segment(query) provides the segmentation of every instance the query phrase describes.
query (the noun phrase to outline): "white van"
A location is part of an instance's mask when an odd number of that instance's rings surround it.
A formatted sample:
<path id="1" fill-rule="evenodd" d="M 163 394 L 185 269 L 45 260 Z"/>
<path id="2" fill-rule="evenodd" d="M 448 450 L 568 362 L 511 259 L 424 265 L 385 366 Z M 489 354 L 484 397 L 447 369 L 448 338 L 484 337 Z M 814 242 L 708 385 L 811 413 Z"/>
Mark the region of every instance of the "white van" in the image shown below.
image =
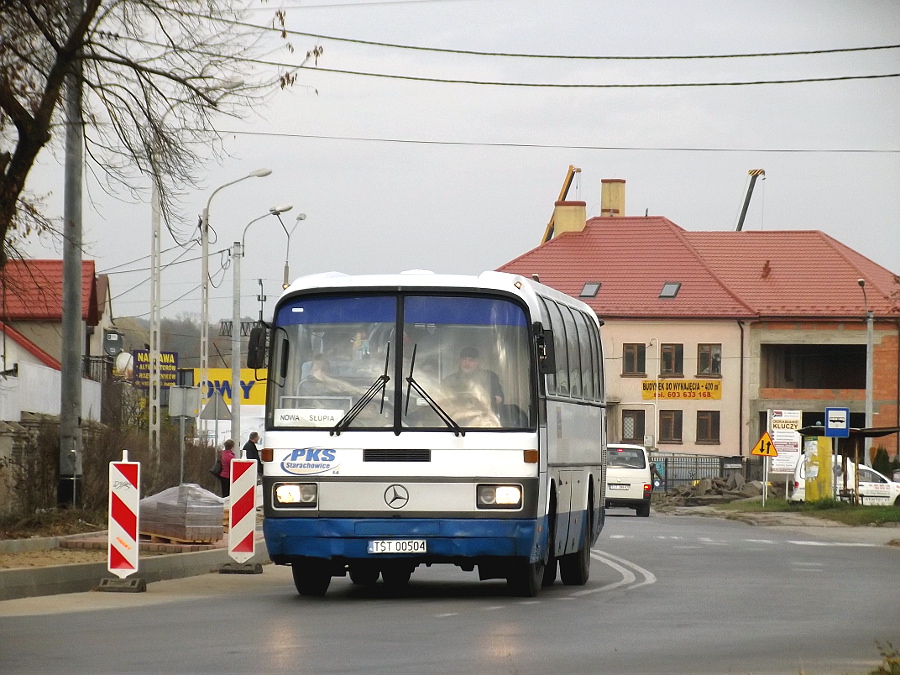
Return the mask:
<path id="1" fill-rule="evenodd" d="M 652 488 L 651 471 L 646 449 L 641 445 L 611 444 L 608 448 L 606 507 L 614 506 L 634 508 L 637 516 L 646 517 L 650 516 L 650 508 Z"/>
<path id="2" fill-rule="evenodd" d="M 858 468 L 859 474 L 859 487 L 860 503 L 864 505 L 900 505 L 900 483 L 894 482 L 873 469 L 860 464 Z M 805 502 L 805 489 L 807 456 L 803 455 L 798 462 L 794 474 L 793 490 L 787 501 L 793 502 Z M 834 480 L 838 490 L 843 489 L 844 482 L 841 470 L 841 459 L 838 455 L 833 457 L 835 472 Z M 856 468 L 853 461 L 847 461 L 847 489 L 855 489 L 855 474 Z"/>

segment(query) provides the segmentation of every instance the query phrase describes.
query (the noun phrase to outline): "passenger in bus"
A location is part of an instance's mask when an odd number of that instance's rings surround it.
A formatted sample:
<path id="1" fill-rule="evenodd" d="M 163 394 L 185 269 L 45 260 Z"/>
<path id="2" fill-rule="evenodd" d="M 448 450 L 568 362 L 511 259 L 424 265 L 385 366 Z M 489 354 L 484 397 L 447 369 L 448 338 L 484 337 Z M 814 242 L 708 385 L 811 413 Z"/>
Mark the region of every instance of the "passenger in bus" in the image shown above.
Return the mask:
<path id="1" fill-rule="evenodd" d="M 504 399 L 503 391 L 497 374 L 493 371 L 481 368 L 478 349 L 470 346 L 462 349 L 460 353 L 458 371 L 446 377 L 442 382 L 442 386 L 447 393 L 451 395 L 470 394 L 484 401 L 488 401 L 492 410 L 498 410 Z"/>
<path id="2" fill-rule="evenodd" d="M 299 383 L 298 394 L 302 396 L 310 396 L 340 393 L 351 393 L 355 390 L 349 383 L 331 376 L 329 360 L 323 355 L 315 355 L 310 363 L 308 375 Z"/>

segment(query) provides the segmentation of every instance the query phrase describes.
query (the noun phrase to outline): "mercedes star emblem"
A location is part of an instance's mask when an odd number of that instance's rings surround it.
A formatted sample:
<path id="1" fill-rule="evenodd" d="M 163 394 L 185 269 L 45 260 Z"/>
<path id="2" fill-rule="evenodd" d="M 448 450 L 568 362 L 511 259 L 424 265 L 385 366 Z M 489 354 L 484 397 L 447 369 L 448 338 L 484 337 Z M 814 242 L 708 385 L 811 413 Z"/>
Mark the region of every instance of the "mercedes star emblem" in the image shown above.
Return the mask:
<path id="1" fill-rule="evenodd" d="M 409 498 L 409 492 L 404 486 L 397 484 L 392 484 L 385 490 L 384 497 L 385 501 L 388 506 L 393 509 L 400 509 L 407 505 Z"/>

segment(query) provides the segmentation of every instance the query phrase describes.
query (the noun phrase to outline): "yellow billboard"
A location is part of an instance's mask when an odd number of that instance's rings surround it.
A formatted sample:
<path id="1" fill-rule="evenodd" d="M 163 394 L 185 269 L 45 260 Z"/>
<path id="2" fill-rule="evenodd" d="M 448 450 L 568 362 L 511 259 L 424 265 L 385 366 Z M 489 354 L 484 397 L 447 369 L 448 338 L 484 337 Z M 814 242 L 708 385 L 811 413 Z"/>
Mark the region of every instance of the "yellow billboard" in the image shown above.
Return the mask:
<path id="1" fill-rule="evenodd" d="M 717 400 L 721 399 L 721 381 L 716 379 L 703 380 L 697 379 L 692 380 L 680 379 L 662 379 L 658 380 L 642 380 L 642 398 L 646 400 L 660 399 L 665 400 L 680 400 L 703 399 Z M 656 396 L 657 384 L 659 388 L 659 394 Z"/>
<path id="2" fill-rule="evenodd" d="M 241 405 L 265 405 L 267 370 L 241 369 L 240 374 L 240 383 Z M 204 399 L 211 399 L 215 391 L 220 392 L 226 404 L 230 405 L 232 398 L 232 372 L 230 368 L 209 368 L 208 373 L 208 387 Z M 200 381 L 199 369 L 194 369 L 193 377 L 196 384 Z"/>

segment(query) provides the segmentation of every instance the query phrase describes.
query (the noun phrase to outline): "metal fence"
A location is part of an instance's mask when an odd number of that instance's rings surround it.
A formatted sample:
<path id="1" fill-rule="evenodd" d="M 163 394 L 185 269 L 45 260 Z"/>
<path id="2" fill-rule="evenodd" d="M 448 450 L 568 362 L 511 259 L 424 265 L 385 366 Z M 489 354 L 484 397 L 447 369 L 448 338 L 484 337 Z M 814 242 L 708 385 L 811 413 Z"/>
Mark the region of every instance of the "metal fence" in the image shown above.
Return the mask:
<path id="1" fill-rule="evenodd" d="M 689 486 L 704 478 L 726 477 L 740 473 L 747 481 L 763 479 L 763 458 L 754 456 L 744 457 L 723 457 L 703 455 L 691 455 L 651 453 L 650 460 L 656 464 L 662 479 L 661 489 L 667 490 L 671 488 Z"/>
<path id="2" fill-rule="evenodd" d="M 111 379 L 113 370 L 113 359 L 108 356 L 83 356 L 83 377 L 101 383 Z"/>

